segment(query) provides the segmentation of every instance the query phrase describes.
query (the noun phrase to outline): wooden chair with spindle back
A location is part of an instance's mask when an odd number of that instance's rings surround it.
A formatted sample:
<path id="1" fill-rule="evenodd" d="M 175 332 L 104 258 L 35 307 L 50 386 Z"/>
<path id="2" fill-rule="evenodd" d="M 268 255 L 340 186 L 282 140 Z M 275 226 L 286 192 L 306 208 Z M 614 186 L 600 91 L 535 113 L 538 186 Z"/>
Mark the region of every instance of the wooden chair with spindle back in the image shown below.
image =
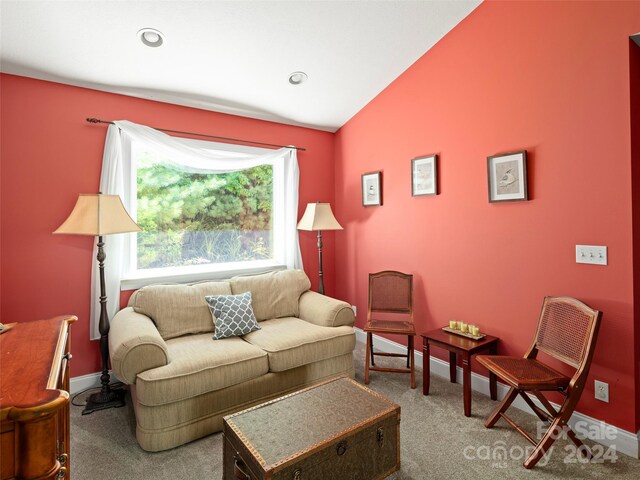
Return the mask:
<path id="1" fill-rule="evenodd" d="M 505 420 L 536 447 L 524 463 L 525 469 L 533 468 L 544 455 L 561 432 L 565 432 L 577 447 L 579 452 L 587 458 L 591 458 L 591 453 L 569 426 L 568 422 L 583 392 L 594 353 L 602 312 L 593 309 L 578 300 L 568 297 L 545 297 L 534 340 L 530 348 L 523 358 L 500 356 L 480 355 L 476 357 L 478 361 L 511 387 L 506 396 L 485 421 L 485 426 L 491 429 L 501 417 Z M 506 415 L 506 410 L 519 394 L 541 420 L 550 422 L 549 428 L 538 441 Z M 576 370 L 570 378 L 536 359 L 538 352 L 542 352 Z M 542 392 L 558 392 L 565 398 L 557 411 Z M 535 404 L 527 392 L 531 394 L 545 407 L 546 411 Z"/>
<path id="2" fill-rule="evenodd" d="M 382 271 L 377 273 L 369 274 L 369 288 L 367 320 L 364 330 L 367 334 L 365 369 L 365 384 L 369 384 L 369 371 L 374 371 L 403 373 L 410 373 L 411 388 L 415 390 L 414 344 L 415 330 L 413 318 L 413 276 L 396 271 Z M 407 354 L 382 352 L 374 352 L 373 343 L 373 333 L 408 335 Z M 406 357 L 407 361 L 407 368 L 375 367 L 375 356 Z M 375 313 L 394 314 L 402 315 L 403 319 L 376 319 L 372 317 Z"/>

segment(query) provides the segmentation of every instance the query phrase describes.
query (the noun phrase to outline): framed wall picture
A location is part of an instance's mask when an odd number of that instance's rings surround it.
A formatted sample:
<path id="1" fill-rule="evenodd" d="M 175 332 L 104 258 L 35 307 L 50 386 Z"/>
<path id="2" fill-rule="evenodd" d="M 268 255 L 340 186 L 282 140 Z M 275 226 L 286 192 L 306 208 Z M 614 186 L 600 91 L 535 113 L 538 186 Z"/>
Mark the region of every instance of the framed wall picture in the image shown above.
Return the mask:
<path id="1" fill-rule="evenodd" d="M 527 164 L 526 151 L 521 151 L 517 152 L 502 154 L 487 157 L 488 171 L 489 202 L 518 201 L 528 200 L 527 181 Z"/>
<path id="2" fill-rule="evenodd" d="M 362 175 L 362 202 L 363 206 L 378 206 L 382 205 L 382 172 L 376 172 L 366 173 Z"/>
<path id="3" fill-rule="evenodd" d="M 437 154 L 414 158 L 411 162 L 412 196 L 420 196 L 437 195 L 438 193 L 437 168 Z"/>

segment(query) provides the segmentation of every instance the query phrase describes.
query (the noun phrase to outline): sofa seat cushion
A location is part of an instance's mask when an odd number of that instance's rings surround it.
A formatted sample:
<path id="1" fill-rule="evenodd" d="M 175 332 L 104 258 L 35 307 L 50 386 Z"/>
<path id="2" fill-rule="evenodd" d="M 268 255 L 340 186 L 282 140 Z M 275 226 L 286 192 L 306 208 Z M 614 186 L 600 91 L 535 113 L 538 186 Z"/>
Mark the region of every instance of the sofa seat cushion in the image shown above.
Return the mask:
<path id="1" fill-rule="evenodd" d="M 355 334 L 353 328 L 348 326 L 334 327 L 328 327 L 318 326 L 294 317 L 284 317 L 261 322 L 262 329 L 248 334 L 243 337 L 247 342 L 267 352 L 270 372 L 278 372 L 353 352 L 355 345 Z"/>
<path id="2" fill-rule="evenodd" d="M 169 364 L 140 373 L 137 378 L 136 386 L 139 403 L 149 406 L 167 404 L 238 384 L 266 374 L 269 370 L 267 354 L 259 348 L 237 337 L 232 337 L 214 341 L 210 333 L 180 337 L 166 341 L 170 360 Z"/>

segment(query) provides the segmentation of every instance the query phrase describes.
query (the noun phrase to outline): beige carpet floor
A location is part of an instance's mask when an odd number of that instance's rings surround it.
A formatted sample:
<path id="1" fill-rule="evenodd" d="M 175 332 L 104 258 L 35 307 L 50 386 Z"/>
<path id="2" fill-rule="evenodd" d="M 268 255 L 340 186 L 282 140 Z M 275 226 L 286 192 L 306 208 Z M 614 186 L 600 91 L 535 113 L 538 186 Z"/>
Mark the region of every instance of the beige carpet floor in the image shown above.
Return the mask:
<path id="1" fill-rule="evenodd" d="M 417 375 L 418 389 L 410 390 L 407 375 L 373 372 L 369 387 L 401 405 L 401 470 L 388 478 L 393 480 L 412 479 L 468 479 L 472 480 L 525 479 L 588 479 L 597 478 L 640 479 L 640 461 L 621 454 L 614 458 L 599 456 L 599 463 L 581 463 L 570 443 L 558 439 L 546 465 L 539 464 L 533 471 L 522 468 L 523 452 L 530 444 L 501 420 L 494 429 L 484 429 L 483 420 L 495 405 L 488 397 L 474 393 L 472 418 L 463 417 L 462 408 L 462 386 L 437 377 L 432 377 L 430 396 L 422 396 L 421 371 Z M 135 440 L 133 412 L 129 402 L 126 407 L 96 412 L 86 416 L 81 415 L 82 407 L 71 407 L 71 471 L 73 480 L 131 479 L 152 480 L 222 479 L 222 434 L 216 434 L 166 452 L 148 453 L 139 448 Z M 358 344 L 355 352 L 356 380 L 363 382 L 363 344 Z M 513 417 L 535 430 L 534 416 L 512 409 Z M 381 358 L 377 363 L 398 362 L 402 360 Z M 75 402 L 81 403 L 84 399 L 79 395 Z M 506 456 L 501 454 L 506 446 Z"/>

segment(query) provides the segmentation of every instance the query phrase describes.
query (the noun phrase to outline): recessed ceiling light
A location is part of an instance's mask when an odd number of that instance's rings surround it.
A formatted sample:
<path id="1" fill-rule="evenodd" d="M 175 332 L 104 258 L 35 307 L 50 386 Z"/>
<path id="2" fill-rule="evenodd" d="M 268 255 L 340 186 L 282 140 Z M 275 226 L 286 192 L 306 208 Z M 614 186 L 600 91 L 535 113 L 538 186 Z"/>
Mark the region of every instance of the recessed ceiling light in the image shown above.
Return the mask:
<path id="1" fill-rule="evenodd" d="M 160 47 L 163 43 L 164 35 L 159 31 L 155 29 L 151 28 L 143 28 L 137 32 L 137 34 L 142 43 L 150 47 Z"/>
<path id="2" fill-rule="evenodd" d="M 302 72 L 295 72 L 289 75 L 289 83 L 293 85 L 299 85 L 303 83 L 307 80 L 308 77 L 306 73 Z"/>

